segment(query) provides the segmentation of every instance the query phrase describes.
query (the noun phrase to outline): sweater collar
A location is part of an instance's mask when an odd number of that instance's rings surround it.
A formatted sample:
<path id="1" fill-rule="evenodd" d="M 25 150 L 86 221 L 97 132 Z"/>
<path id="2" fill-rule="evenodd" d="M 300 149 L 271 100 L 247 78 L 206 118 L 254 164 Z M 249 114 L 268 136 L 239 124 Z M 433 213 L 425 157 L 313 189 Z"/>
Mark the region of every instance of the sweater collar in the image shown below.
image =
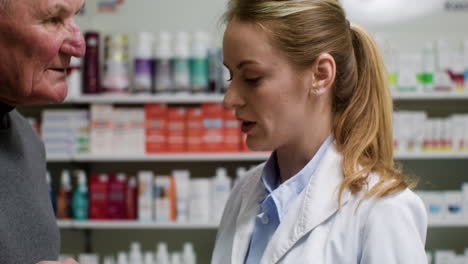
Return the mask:
<path id="1" fill-rule="evenodd" d="M 8 118 L 7 117 L 9 112 L 11 112 L 14 108 L 14 107 L 9 105 L 2 102 L 0 102 L 0 129 L 7 129 L 9 126 Z"/>

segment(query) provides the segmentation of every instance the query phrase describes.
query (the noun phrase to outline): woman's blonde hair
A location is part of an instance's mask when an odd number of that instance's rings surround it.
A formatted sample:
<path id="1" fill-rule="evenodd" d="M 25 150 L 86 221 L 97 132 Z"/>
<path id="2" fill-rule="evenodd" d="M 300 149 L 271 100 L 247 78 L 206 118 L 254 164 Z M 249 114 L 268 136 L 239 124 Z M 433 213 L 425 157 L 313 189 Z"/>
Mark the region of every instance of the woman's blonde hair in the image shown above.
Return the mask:
<path id="1" fill-rule="evenodd" d="M 334 117 L 333 132 L 337 149 L 343 156 L 342 162 L 344 178 L 339 190 L 338 201 L 341 201 L 343 190 L 348 189 L 353 193 L 361 191 L 368 183 L 368 177 L 371 172 L 376 172 L 380 177 L 379 183 L 365 193 L 365 197 L 375 196 L 380 197 L 400 191 L 409 186 L 406 179 L 395 166 L 393 154 L 392 116 L 393 110 L 392 100 L 387 81 L 387 75 L 384 64 L 376 44 L 367 32 L 359 26 L 350 24 L 338 0 L 230 0 L 224 19 L 226 24 L 234 18 L 256 24 L 268 32 L 274 46 L 283 52 L 294 66 L 301 68 L 310 67 L 321 53 L 331 54 L 336 61 L 336 77 L 333 90 L 332 109 Z"/>

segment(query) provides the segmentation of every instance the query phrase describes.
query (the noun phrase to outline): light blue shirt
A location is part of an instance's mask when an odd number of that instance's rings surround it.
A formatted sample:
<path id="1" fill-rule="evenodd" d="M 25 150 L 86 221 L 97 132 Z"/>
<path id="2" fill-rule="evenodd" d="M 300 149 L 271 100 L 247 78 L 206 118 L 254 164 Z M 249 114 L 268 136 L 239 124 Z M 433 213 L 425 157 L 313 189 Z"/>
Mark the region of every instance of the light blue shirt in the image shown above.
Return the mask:
<path id="1" fill-rule="evenodd" d="M 289 207 L 305 188 L 329 146 L 333 141 L 333 137 L 329 136 L 322 144 L 317 152 L 311 160 L 306 164 L 304 168 L 295 175 L 282 184 L 279 184 L 279 172 L 276 155 L 276 152 L 272 153 L 263 170 L 261 180 L 265 188 L 265 195 L 259 200 L 260 206 L 259 212 L 256 216 L 254 230 L 252 234 L 248 252 L 245 260 L 245 264 L 259 264 L 268 243 L 287 212 Z"/>

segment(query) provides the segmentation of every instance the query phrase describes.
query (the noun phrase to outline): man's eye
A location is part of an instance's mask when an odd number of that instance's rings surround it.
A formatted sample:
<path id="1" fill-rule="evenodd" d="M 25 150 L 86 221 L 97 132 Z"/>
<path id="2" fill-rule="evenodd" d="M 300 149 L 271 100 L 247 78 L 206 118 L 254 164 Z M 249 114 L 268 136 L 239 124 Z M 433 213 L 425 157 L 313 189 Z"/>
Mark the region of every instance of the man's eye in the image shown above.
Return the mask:
<path id="1" fill-rule="evenodd" d="M 62 18 L 58 17 L 52 17 L 46 20 L 47 23 L 58 24 L 62 23 Z"/>

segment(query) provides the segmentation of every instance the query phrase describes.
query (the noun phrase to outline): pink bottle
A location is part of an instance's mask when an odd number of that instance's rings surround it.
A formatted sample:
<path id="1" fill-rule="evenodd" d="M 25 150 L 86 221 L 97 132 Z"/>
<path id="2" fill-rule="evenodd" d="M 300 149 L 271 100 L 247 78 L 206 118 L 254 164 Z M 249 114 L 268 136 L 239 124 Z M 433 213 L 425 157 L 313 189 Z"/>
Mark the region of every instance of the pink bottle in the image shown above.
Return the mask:
<path id="1" fill-rule="evenodd" d="M 109 219 L 114 220 L 122 220 L 127 218 L 126 201 L 127 178 L 125 174 L 121 173 L 117 174 L 110 175 L 109 180 L 108 194 L 109 198 L 108 207 L 108 215 Z"/>
<path id="2" fill-rule="evenodd" d="M 104 174 L 93 174 L 90 176 L 89 191 L 90 206 L 89 209 L 89 218 L 92 220 L 104 220 L 108 219 L 107 213 L 108 201 L 108 185 L 109 179 L 108 175 Z"/>

